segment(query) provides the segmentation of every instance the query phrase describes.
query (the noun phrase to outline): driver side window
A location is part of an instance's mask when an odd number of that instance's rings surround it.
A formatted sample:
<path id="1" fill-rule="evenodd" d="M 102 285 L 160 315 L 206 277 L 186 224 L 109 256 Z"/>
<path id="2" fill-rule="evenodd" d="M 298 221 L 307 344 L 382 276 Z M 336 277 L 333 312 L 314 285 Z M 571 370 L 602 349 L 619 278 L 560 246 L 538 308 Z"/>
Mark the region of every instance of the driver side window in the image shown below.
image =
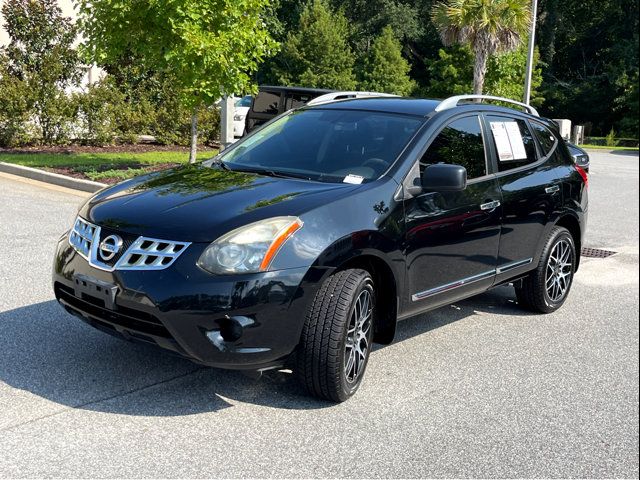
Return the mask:
<path id="1" fill-rule="evenodd" d="M 445 127 L 432 142 L 420 161 L 420 174 L 428 165 L 440 163 L 461 165 L 466 168 L 468 179 L 478 178 L 486 175 L 487 171 L 485 151 L 481 126 L 479 117 L 474 115 L 455 120 Z"/>

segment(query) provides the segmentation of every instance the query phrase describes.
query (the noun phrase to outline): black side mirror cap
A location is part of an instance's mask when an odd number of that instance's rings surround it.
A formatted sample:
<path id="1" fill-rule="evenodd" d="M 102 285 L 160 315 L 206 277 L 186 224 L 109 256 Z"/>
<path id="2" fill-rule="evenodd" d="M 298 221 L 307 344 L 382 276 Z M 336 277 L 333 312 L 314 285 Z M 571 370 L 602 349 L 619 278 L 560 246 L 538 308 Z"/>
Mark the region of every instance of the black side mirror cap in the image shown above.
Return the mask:
<path id="1" fill-rule="evenodd" d="M 445 192 L 462 191 L 467 187 L 467 172 L 465 168 L 459 165 L 447 164 L 434 164 L 426 167 L 423 172 L 421 178 L 422 191 Z"/>

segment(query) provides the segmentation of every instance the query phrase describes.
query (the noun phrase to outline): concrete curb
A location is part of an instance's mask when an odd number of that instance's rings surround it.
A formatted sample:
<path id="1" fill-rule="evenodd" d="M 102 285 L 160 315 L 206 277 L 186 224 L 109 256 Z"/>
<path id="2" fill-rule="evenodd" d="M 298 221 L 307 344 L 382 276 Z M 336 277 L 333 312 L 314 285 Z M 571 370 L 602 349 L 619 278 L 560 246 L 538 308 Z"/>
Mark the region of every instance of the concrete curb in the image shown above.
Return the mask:
<path id="1" fill-rule="evenodd" d="M 93 193 L 107 186 L 106 184 L 80 179 L 70 177 L 33 168 L 1 162 L 0 163 L 0 172 L 2 172 L 23 177 L 72 189 Z"/>

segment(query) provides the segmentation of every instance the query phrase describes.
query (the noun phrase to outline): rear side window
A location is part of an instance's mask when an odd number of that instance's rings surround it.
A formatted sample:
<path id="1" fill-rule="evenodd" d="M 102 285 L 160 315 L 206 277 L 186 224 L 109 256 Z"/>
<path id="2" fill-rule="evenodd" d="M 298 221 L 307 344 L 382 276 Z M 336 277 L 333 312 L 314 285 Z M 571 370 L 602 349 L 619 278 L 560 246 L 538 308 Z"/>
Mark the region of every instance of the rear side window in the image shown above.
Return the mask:
<path id="1" fill-rule="evenodd" d="M 498 167 L 501 172 L 535 163 L 537 160 L 536 150 L 533 137 L 525 121 L 524 120 L 500 116 L 487 116 L 492 137 L 498 158 Z"/>
<path id="2" fill-rule="evenodd" d="M 286 100 L 285 107 L 285 111 L 303 106 L 313 98 L 310 94 L 303 94 L 293 93 L 287 95 Z"/>
<path id="3" fill-rule="evenodd" d="M 485 151 L 479 116 L 471 116 L 453 121 L 442 130 L 430 145 L 420 162 L 421 171 L 431 164 L 443 163 L 460 165 L 466 168 L 469 180 L 487 175 Z"/>
<path id="4" fill-rule="evenodd" d="M 260 91 L 255 99 L 252 110 L 256 113 L 268 114 L 277 115 L 280 97 L 281 94 L 267 91 Z"/>
<path id="5" fill-rule="evenodd" d="M 545 157 L 551 153 L 556 143 L 556 139 L 552 132 L 541 124 L 535 122 L 531 122 L 531 126 L 533 130 L 534 134 L 540 145 L 542 152 Z"/>

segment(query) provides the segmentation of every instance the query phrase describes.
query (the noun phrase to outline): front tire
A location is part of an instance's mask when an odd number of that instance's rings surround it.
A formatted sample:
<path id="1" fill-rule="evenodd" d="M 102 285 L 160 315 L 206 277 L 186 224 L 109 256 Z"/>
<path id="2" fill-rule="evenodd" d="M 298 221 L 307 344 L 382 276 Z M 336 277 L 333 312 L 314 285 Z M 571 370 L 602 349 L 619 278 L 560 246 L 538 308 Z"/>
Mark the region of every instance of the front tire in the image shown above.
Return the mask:
<path id="1" fill-rule="evenodd" d="M 374 282 L 368 272 L 358 269 L 350 269 L 335 273 L 325 281 L 316 295 L 306 317 L 301 340 L 296 356 L 296 374 L 300 381 L 312 395 L 336 402 L 345 401 L 357 391 L 363 379 L 371 348 L 375 302 Z"/>
<path id="2" fill-rule="evenodd" d="M 523 279 L 521 287 L 516 288 L 516 295 L 519 303 L 523 308 L 540 313 L 551 313 L 560 308 L 565 302 L 571 288 L 577 259 L 574 239 L 567 229 L 555 226 L 551 231 L 544 248 L 537 268 Z"/>

